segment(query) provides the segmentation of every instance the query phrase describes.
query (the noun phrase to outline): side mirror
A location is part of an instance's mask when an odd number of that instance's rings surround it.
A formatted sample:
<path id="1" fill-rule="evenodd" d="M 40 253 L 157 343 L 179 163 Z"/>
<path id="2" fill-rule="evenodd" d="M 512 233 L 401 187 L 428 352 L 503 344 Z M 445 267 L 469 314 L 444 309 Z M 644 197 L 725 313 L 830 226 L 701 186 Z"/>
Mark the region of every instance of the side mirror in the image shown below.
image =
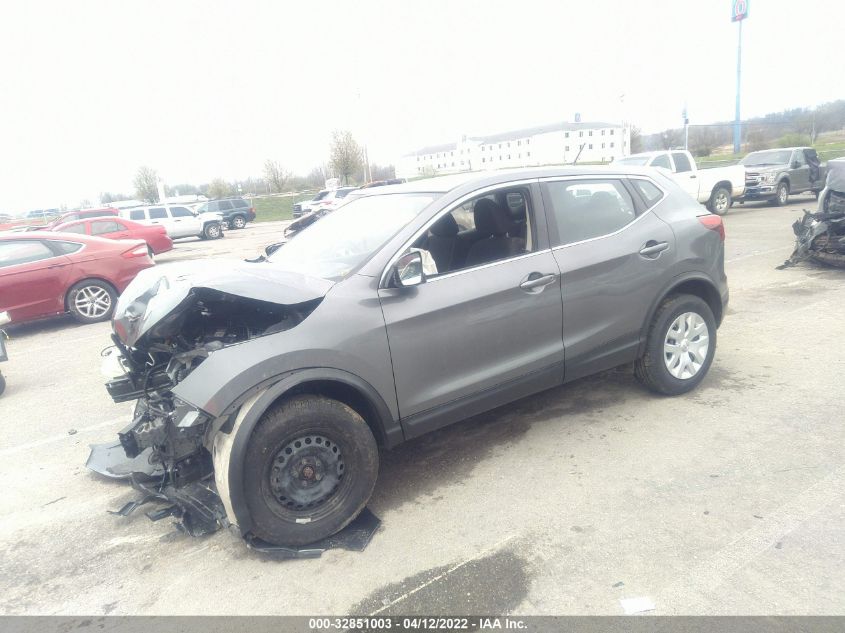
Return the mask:
<path id="1" fill-rule="evenodd" d="M 413 251 L 404 255 L 398 260 L 394 266 L 394 279 L 398 287 L 410 287 L 422 284 L 424 280 L 423 266 L 421 253 L 417 251 Z"/>

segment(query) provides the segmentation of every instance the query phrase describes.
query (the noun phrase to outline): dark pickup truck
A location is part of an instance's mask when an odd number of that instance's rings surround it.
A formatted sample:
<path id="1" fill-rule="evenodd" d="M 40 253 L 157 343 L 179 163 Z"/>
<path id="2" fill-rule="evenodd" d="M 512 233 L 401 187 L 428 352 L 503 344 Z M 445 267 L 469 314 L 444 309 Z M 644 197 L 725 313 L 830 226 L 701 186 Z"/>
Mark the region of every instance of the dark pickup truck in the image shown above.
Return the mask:
<path id="1" fill-rule="evenodd" d="M 746 169 L 746 189 L 740 201 L 755 200 L 772 200 L 777 206 L 785 205 L 788 201 L 790 194 L 812 192 L 817 195 L 825 187 L 826 168 L 820 162 L 815 149 L 807 147 L 794 147 L 759 151 L 748 154 L 739 162 Z"/>

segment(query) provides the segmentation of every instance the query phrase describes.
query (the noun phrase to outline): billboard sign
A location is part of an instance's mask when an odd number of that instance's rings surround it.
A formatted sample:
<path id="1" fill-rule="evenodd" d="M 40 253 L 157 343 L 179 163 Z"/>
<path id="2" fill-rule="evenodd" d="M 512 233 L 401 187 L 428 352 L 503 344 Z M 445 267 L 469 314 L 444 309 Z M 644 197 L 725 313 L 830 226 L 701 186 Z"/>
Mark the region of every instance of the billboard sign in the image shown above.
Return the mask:
<path id="1" fill-rule="evenodd" d="M 732 23 L 746 19 L 748 16 L 748 8 L 749 0 L 732 0 Z"/>

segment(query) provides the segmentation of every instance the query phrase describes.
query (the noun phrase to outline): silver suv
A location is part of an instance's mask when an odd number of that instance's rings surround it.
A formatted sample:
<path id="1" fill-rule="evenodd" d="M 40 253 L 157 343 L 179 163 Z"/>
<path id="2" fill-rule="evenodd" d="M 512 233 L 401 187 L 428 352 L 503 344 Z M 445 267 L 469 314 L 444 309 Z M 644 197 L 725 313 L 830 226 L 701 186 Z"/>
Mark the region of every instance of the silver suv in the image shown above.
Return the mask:
<path id="1" fill-rule="evenodd" d="M 376 483 L 380 450 L 500 405 L 618 365 L 633 364 L 637 378 L 657 394 L 680 395 L 701 383 L 714 359 L 717 330 L 728 302 L 722 218 L 708 213 L 666 176 L 650 169 L 585 167 L 532 169 L 452 176 L 372 189 L 310 227 L 265 261 L 176 264 L 144 270 L 120 297 L 113 324 L 120 364 L 107 388 L 115 402 L 137 400 L 133 422 L 119 434 L 126 458 L 109 466 L 112 473 L 146 469 L 145 478 L 134 476 L 134 485 L 174 505 L 185 529 L 195 534 L 234 524 L 244 536 L 286 546 L 307 544 L 342 530 L 364 508 Z"/>

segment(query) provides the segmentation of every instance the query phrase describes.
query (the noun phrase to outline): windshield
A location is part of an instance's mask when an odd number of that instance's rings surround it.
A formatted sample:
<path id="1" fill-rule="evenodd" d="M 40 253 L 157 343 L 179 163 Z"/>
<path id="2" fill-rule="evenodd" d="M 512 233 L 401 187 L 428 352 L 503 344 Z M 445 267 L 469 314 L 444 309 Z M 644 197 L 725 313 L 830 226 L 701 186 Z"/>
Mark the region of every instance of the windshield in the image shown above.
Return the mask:
<path id="1" fill-rule="evenodd" d="M 779 165 L 788 164 L 792 153 L 791 150 L 781 150 L 779 151 L 774 151 L 756 152 L 748 155 L 741 160 L 739 164 L 750 166 Z"/>
<path id="2" fill-rule="evenodd" d="M 638 157 L 629 157 L 621 159 L 614 161 L 615 164 L 630 165 L 635 165 L 644 166 L 648 163 L 649 157 L 647 156 L 640 156 Z"/>
<path id="3" fill-rule="evenodd" d="M 326 216 L 307 228 L 269 257 L 268 261 L 288 271 L 333 280 L 341 279 L 367 259 L 392 236 L 409 222 L 426 206 L 435 199 L 436 194 L 425 193 L 421 194 L 393 194 L 364 197 L 350 201 L 340 209 Z"/>
<path id="4" fill-rule="evenodd" d="M 326 197 L 329 193 L 328 189 L 323 191 L 321 191 L 311 200 L 313 201 L 317 201 L 321 200 Z"/>

